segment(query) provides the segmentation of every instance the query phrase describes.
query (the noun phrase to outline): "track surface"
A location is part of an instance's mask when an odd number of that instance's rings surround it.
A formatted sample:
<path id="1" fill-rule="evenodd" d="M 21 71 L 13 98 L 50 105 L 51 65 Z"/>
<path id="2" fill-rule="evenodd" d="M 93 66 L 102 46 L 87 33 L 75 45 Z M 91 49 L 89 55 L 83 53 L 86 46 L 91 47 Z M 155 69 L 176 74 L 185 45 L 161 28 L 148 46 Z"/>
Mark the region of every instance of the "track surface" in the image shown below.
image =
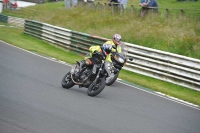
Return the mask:
<path id="1" fill-rule="evenodd" d="M 117 82 L 109 87 L 107 86 L 97 97 L 89 97 L 86 92 L 86 88 L 79 88 L 75 86 L 71 89 L 67 90 L 62 88 L 60 83 L 63 76 L 70 70 L 70 66 L 48 60 L 14 47 L 0 42 L 0 133 L 200 133 L 200 110 L 189 107 L 172 101 L 134 88 Z"/>

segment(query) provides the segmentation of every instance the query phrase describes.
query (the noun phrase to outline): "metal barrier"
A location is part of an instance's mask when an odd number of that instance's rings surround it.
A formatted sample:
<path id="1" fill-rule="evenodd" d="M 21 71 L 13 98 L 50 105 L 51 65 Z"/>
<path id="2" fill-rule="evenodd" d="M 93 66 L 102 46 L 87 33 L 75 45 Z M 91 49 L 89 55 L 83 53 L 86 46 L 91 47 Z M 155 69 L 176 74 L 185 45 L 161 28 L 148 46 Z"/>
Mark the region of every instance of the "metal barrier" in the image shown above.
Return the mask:
<path id="1" fill-rule="evenodd" d="M 26 20 L 25 27 L 24 32 L 25 30 L 25 33 L 29 34 L 44 40 L 48 41 L 52 43 L 68 49 L 72 50 L 81 54 L 85 54 L 88 52 L 88 48 L 93 45 L 102 45 L 102 43 L 109 39 L 107 39 L 95 36 L 91 36 L 91 35 L 75 31 L 73 31 L 59 27 L 50 25 L 45 23 L 42 23 L 35 21 Z"/>
<path id="2" fill-rule="evenodd" d="M 8 16 L 7 16 L 0 14 L 0 21 L 3 22 L 8 23 Z"/>
<path id="3" fill-rule="evenodd" d="M 128 43 L 124 43 L 130 48 L 128 48 L 129 52 L 129 56 L 133 57 L 134 61 L 128 61 L 126 66 L 125 69 L 138 73 L 152 77 L 169 82 L 193 89 L 200 91 L 200 60 L 195 59 L 170 53 L 152 49 Z"/>
<path id="4" fill-rule="evenodd" d="M 128 48 L 128 56 L 133 57 L 133 61 L 128 61 L 126 65 L 123 69 L 130 70 L 128 71 L 134 72 L 152 77 L 169 82 L 195 90 L 200 91 L 200 60 L 195 59 L 179 55 L 161 51 L 132 44 L 125 42 L 124 43 Z M 80 32 L 74 31 L 44 23 L 42 23 L 35 21 L 25 20 L 24 33 L 31 35 L 44 40 L 60 46 L 69 50 L 71 50 L 81 54 L 85 54 L 88 52 L 88 48 L 93 45 L 102 45 L 106 41 L 110 39 L 90 35 Z M 5 15 L 0 15 L 0 21 L 6 22 L 9 17 L 3 16 Z"/>
<path id="5" fill-rule="evenodd" d="M 14 17 L 12 17 L 0 14 L 0 21 L 5 22 L 7 23 L 16 25 L 20 27 L 24 27 L 25 19 Z"/>

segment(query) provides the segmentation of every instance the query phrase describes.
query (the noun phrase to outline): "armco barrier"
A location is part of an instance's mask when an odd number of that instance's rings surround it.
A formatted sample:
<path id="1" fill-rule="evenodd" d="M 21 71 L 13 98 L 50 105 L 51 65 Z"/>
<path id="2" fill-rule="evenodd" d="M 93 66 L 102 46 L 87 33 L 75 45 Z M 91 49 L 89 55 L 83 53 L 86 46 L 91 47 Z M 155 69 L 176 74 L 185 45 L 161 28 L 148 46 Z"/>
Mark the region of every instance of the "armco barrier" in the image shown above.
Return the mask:
<path id="1" fill-rule="evenodd" d="M 152 77 L 169 82 L 200 91 L 200 60 L 195 59 L 170 53 L 152 49 L 132 44 L 124 42 L 124 43 L 128 48 L 128 55 L 133 57 L 133 61 L 128 61 L 124 69 Z M 62 28 L 43 23 L 38 22 L 34 21 L 26 20 L 25 27 L 25 33 L 29 34 L 42 39 L 61 46 L 79 53 L 84 54 L 88 52 L 88 48 L 92 45 L 101 45 L 108 39 L 95 36 L 91 36 L 91 35 Z"/>
<path id="2" fill-rule="evenodd" d="M 0 14 L 0 21 L 3 22 L 8 23 L 8 16 L 7 16 Z"/>
<path id="3" fill-rule="evenodd" d="M 14 17 L 12 17 L 0 14 L 0 21 L 11 24 L 16 25 L 20 27 L 24 27 L 25 19 Z"/>
<path id="4" fill-rule="evenodd" d="M 25 23 L 25 27 L 24 32 L 26 33 L 34 36 L 60 46 L 71 50 L 82 54 L 86 54 L 88 52 L 88 48 L 92 45 L 100 45 L 108 39 L 103 38 L 95 36 L 91 36 L 91 35 L 75 31 L 73 31 L 59 27 L 50 25 L 45 23 L 42 23 L 35 21 L 26 20 Z"/>
<path id="5" fill-rule="evenodd" d="M 128 48 L 129 52 L 128 51 L 129 56 L 133 57 L 133 61 L 128 61 L 126 66 L 125 69 L 138 73 L 149 76 L 169 82 L 183 86 L 200 91 L 200 60 L 195 59 L 170 53 L 143 47 L 128 43 L 124 43 L 130 48 Z"/>

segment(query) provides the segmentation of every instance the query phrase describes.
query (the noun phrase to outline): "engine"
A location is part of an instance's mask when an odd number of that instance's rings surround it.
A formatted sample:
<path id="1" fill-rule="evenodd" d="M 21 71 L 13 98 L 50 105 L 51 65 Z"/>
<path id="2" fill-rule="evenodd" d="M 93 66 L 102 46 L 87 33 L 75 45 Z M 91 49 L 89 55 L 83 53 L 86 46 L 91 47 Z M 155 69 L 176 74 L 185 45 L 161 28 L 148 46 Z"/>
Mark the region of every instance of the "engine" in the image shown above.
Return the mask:
<path id="1" fill-rule="evenodd" d="M 83 87 L 84 85 L 87 89 L 89 86 L 93 81 L 94 80 L 89 79 L 87 80 L 83 83 Z"/>
<path id="2" fill-rule="evenodd" d="M 79 79 L 81 80 L 79 81 L 83 81 L 83 82 L 82 86 L 87 87 L 85 88 L 89 87 L 89 85 L 93 82 L 92 75 L 93 75 L 91 70 L 89 69 L 85 70 L 87 71 L 82 72 L 82 73 Z"/>

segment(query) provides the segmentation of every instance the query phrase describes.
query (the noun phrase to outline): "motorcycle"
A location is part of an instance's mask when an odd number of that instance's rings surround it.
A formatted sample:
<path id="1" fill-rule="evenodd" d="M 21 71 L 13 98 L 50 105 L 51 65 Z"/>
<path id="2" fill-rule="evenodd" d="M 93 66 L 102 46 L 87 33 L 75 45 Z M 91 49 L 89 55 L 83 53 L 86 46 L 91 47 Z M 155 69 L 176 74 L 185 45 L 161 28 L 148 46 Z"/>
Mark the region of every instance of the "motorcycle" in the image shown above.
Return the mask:
<path id="1" fill-rule="evenodd" d="M 106 84 L 105 81 L 105 80 L 108 75 L 109 70 L 110 69 L 106 68 L 105 61 L 105 56 L 103 55 L 104 54 L 99 52 L 97 53 L 92 55 L 92 57 L 95 61 L 96 63 L 93 65 L 89 65 L 83 66 L 81 69 L 81 61 L 77 61 L 77 63 L 73 65 L 71 71 L 66 74 L 63 78 L 61 83 L 62 87 L 68 89 L 74 86 L 75 85 L 79 85 L 79 88 L 83 87 L 88 88 L 87 91 L 87 93 L 88 95 L 93 97 L 97 95 L 104 89 Z"/>
<path id="2" fill-rule="evenodd" d="M 109 70 L 108 77 L 106 79 L 106 85 L 109 86 L 113 84 L 117 79 L 119 75 L 119 73 L 122 68 L 125 64 L 127 60 L 133 61 L 132 60 L 134 59 L 131 57 L 127 57 L 128 49 L 124 44 L 120 44 L 120 45 L 117 46 L 119 47 L 121 47 L 121 52 L 118 52 L 118 48 L 116 48 L 116 46 L 112 47 L 116 50 L 116 52 L 112 52 L 111 58 L 112 62 L 110 62 L 106 61 L 106 65 L 107 65 L 110 71 Z"/>

